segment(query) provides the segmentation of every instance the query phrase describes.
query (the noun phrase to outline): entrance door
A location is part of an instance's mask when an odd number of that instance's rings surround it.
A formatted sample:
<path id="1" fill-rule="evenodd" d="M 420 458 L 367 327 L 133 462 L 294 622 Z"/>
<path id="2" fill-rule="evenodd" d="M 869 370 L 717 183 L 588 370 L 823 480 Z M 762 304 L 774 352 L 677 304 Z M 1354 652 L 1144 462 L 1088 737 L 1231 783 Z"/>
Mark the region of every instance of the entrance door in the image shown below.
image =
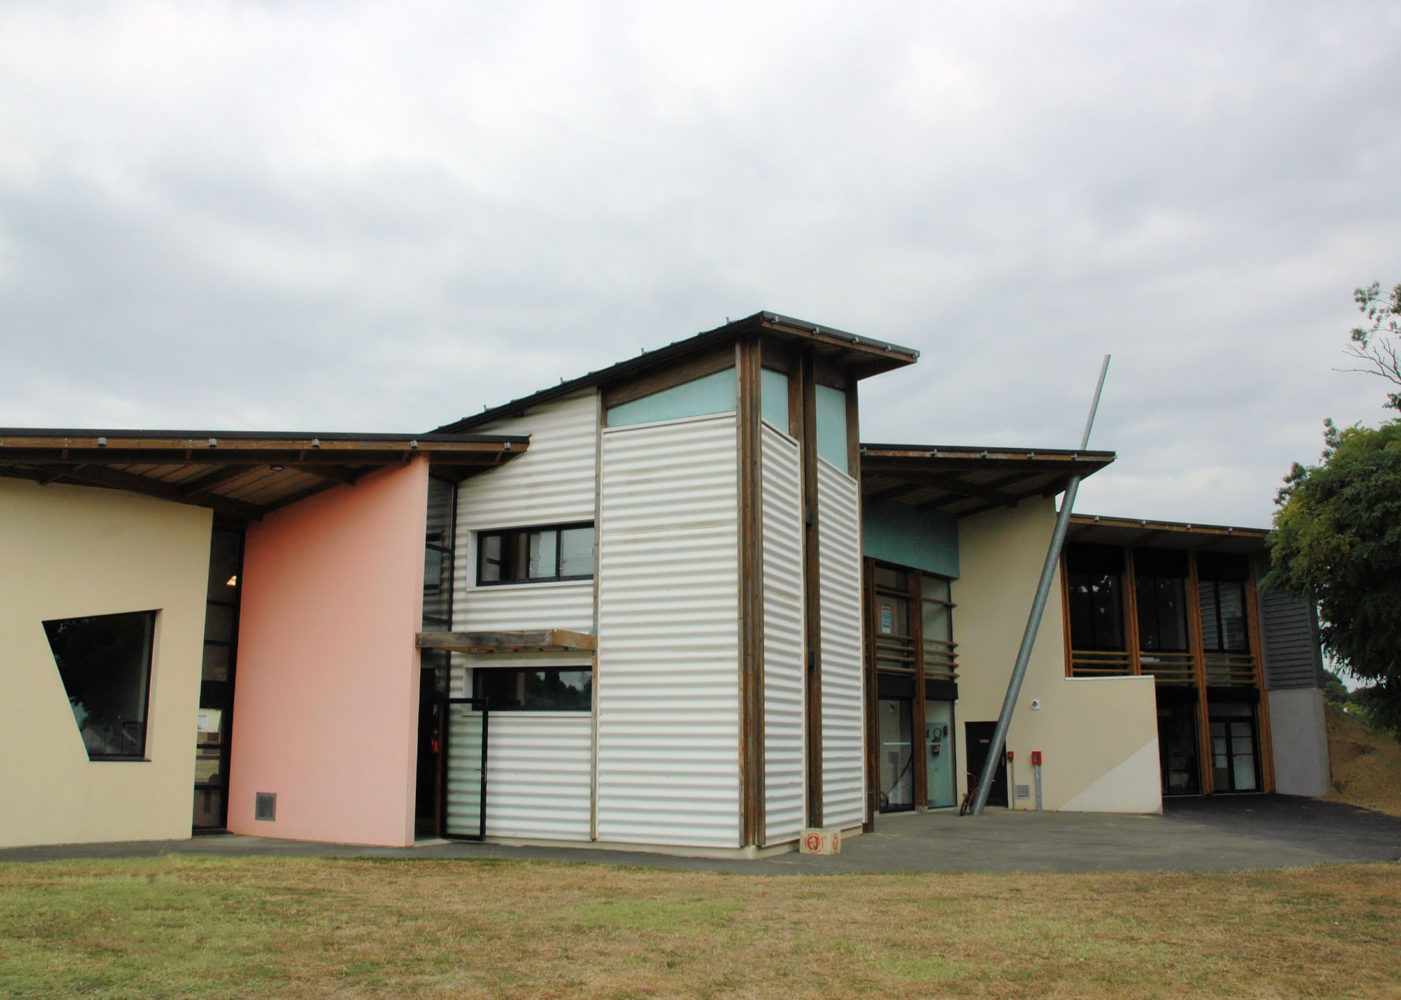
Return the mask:
<path id="1" fill-rule="evenodd" d="M 1161 691 L 1157 711 L 1162 791 L 1164 795 L 1194 795 L 1200 792 L 1198 760 L 1196 714 L 1197 706 L 1193 700 L 1182 700 L 1165 703 Z"/>
<path id="2" fill-rule="evenodd" d="M 986 760 L 996 727 L 996 722 L 966 722 L 965 727 L 967 767 L 976 780 L 980 776 Z M 993 781 L 985 804 L 1007 807 L 1008 803 L 1005 754 L 998 762 Z"/>
<path id="3" fill-rule="evenodd" d="M 442 725 L 444 701 L 447 695 L 447 666 L 437 664 L 421 668 L 419 697 L 415 827 L 415 837 L 434 837 L 439 835 L 442 817 L 442 782 L 441 765 Z"/>
<path id="4" fill-rule="evenodd" d="M 485 820 L 488 714 L 485 701 L 478 699 L 450 699 L 445 702 L 445 765 L 443 769 L 443 836 L 479 840 L 484 838 Z"/>
<path id="5" fill-rule="evenodd" d="M 1258 791 L 1260 787 L 1257 748 L 1257 735 L 1253 705 L 1244 703 L 1231 704 L 1210 704 L 1210 727 L 1214 791 L 1220 792 Z"/>
<path id="6" fill-rule="evenodd" d="M 957 805 L 957 797 L 954 768 L 955 756 L 953 740 L 953 706 L 951 702 L 927 701 L 926 708 L 925 741 L 927 806 L 931 808 L 945 807 Z"/>
<path id="7" fill-rule="evenodd" d="M 880 744 L 879 769 L 880 793 L 879 800 L 881 812 L 909 810 L 914 808 L 913 744 L 912 702 L 908 699 L 883 699 L 879 700 L 879 718 L 878 733 Z"/>

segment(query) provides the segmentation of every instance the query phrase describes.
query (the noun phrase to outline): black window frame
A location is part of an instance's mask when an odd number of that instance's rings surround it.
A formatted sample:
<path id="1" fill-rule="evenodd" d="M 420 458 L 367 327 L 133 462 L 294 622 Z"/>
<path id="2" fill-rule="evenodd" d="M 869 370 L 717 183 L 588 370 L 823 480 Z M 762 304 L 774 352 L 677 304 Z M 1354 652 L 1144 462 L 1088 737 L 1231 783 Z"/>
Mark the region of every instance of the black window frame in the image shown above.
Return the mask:
<path id="1" fill-rule="evenodd" d="M 473 670 L 472 681 L 473 699 L 495 712 L 592 712 L 593 672 L 590 666 L 534 666 L 530 667 L 480 667 Z M 501 682 L 530 674 L 579 674 L 587 677 L 587 683 L 582 691 L 584 704 L 529 704 L 499 696 Z M 525 685 L 518 683 L 505 685 L 525 690 Z M 493 698 L 493 688 L 498 696 Z"/>
<path id="2" fill-rule="evenodd" d="M 594 558 L 590 559 L 589 572 L 581 574 L 560 574 L 561 562 L 563 557 L 562 532 L 588 528 L 592 534 L 591 553 L 596 549 L 597 537 L 593 521 L 477 531 L 476 540 L 476 586 L 486 587 L 590 580 L 594 578 Z M 543 536 L 554 534 L 555 565 L 553 575 L 529 575 L 529 545 L 531 536 Z M 500 538 L 501 564 L 501 578 L 492 580 L 485 579 L 484 569 L 487 563 L 487 540 Z"/>
<path id="3" fill-rule="evenodd" d="M 89 761 L 148 761 L 151 690 L 155 649 L 158 638 L 159 609 L 79 616 L 42 621 L 42 625 L 74 715 L 74 720 Z M 111 626 L 122 627 L 116 619 L 127 619 L 129 625 L 141 621 L 142 633 L 136 659 L 126 665 L 136 667 L 135 698 L 130 695 L 117 703 L 124 708 L 139 701 L 139 717 L 131 718 L 119 711 L 99 711 L 96 705 L 89 707 L 85 698 L 102 687 L 102 679 L 90 680 L 94 662 L 100 665 L 105 655 L 101 649 L 84 648 L 75 641 L 82 636 L 62 637 L 72 629 L 100 630 L 105 622 L 108 626 L 108 637 L 112 636 Z M 121 736 L 132 744 L 132 748 L 124 753 L 95 747 L 87 737 L 87 719 L 107 720 Z M 85 712 L 80 719 L 79 708 Z"/>

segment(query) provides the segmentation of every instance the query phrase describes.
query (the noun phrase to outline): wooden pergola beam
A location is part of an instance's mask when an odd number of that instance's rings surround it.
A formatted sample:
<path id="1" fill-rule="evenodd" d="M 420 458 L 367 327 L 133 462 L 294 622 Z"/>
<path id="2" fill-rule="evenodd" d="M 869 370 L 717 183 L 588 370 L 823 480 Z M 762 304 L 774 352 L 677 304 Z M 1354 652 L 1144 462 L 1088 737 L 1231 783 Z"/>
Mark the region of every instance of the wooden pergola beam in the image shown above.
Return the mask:
<path id="1" fill-rule="evenodd" d="M 510 653 L 575 651 L 592 652 L 597 650 L 597 637 L 592 634 L 563 629 L 475 632 L 439 631 L 417 633 L 416 647 L 425 649 L 485 655 Z"/>

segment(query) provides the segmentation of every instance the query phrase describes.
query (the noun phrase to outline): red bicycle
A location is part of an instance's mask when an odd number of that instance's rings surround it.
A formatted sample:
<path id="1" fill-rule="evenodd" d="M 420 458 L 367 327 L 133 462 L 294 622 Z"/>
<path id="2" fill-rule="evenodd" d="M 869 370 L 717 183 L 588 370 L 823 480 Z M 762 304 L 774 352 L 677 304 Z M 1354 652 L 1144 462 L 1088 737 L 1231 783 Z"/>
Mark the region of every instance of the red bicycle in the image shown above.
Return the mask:
<path id="1" fill-rule="evenodd" d="M 960 803 L 959 815 L 964 816 L 972 813 L 979 786 L 979 776 L 970 770 L 967 774 L 968 779 L 966 792 Z"/>

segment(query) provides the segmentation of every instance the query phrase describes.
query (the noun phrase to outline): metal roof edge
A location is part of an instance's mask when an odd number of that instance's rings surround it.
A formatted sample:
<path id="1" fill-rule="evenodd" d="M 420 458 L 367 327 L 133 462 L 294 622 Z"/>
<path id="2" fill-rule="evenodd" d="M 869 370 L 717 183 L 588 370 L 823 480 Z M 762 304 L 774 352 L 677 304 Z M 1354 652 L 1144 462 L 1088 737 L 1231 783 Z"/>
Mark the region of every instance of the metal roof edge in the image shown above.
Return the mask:
<path id="1" fill-rule="evenodd" d="M 767 311 L 761 311 L 652 350 L 645 350 L 638 355 L 495 406 L 487 406 L 478 414 L 463 417 L 437 428 L 435 433 L 456 431 L 508 416 L 517 415 L 530 408 L 568 396 L 606 381 L 627 376 L 687 355 L 720 341 L 737 337 L 754 330 L 778 328 L 797 336 L 817 336 L 845 342 L 850 346 L 877 353 L 902 355 L 904 365 L 918 361 L 919 351 Z"/>

